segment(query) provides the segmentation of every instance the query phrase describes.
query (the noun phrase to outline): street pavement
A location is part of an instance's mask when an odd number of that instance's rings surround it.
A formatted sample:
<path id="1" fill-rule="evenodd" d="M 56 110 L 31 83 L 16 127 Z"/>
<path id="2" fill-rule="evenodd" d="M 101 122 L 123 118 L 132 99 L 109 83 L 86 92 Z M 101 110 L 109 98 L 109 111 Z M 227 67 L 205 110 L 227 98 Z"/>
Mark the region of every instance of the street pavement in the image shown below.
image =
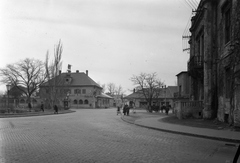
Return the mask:
<path id="1" fill-rule="evenodd" d="M 168 123 L 160 120 L 169 116 L 168 115 L 162 114 L 146 113 L 146 111 L 144 110 L 137 110 L 136 113 L 130 113 L 130 116 L 122 116 L 122 119 L 127 122 L 132 123 L 136 125 L 149 128 L 173 133 L 186 135 L 199 137 L 218 140 L 222 141 L 226 141 L 240 144 L 240 132 L 235 131 L 228 129 L 223 130 L 221 129 L 217 130 L 208 128 L 192 127 L 184 125 L 180 125 L 176 124 Z"/>
<path id="2" fill-rule="evenodd" d="M 228 142 L 206 139 L 156 130 L 127 123 L 122 120 L 122 116 L 116 114 L 116 109 L 75 109 L 73 113 L 53 115 L 18 117 L 4 118 L 0 118 L 0 162 L 7 163 L 31 163 L 35 162 L 44 163 L 69 163 L 73 162 L 99 163 L 127 163 L 131 162 L 138 163 L 138 162 L 157 163 L 162 162 L 169 163 L 218 162 L 231 162 L 236 151 L 236 146 L 232 145 L 228 145 Z"/>

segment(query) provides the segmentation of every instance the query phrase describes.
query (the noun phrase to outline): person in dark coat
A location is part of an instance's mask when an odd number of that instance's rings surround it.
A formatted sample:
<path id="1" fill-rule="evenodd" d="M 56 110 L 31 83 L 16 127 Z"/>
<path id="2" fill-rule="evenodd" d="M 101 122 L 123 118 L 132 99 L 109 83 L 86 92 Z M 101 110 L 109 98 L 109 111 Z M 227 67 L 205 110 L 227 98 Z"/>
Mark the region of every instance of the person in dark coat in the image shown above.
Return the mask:
<path id="1" fill-rule="evenodd" d="M 127 105 L 124 105 L 123 110 L 123 114 L 126 115 Z"/>
<path id="2" fill-rule="evenodd" d="M 54 106 L 54 112 L 55 110 L 54 114 L 58 114 L 58 108 L 56 104 Z"/>
<path id="3" fill-rule="evenodd" d="M 127 104 L 126 107 L 126 115 L 129 116 L 130 108 Z"/>
<path id="4" fill-rule="evenodd" d="M 40 107 L 42 111 L 43 113 L 44 111 L 44 106 L 43 102 L 42 102 Z"/>
<path id="5" fill-rule="evenodd" d="M 169 105 L 165 107 L 165 111 L 166 115 L 168 115 L 169 109 L 170 109 Z"/>
<path id="6" fill-rule="evenodd" d="M 28 107 L 30 112 L 31 112 L 32 105 L 30 104 L 32 103 L 28 103 Z"/>

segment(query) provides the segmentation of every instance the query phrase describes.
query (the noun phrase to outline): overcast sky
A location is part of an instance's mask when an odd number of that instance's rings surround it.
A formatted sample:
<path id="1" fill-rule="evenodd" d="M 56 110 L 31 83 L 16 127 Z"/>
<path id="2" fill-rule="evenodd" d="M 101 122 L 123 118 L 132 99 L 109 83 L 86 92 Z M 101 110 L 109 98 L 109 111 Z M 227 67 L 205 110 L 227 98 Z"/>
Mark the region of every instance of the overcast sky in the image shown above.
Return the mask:
<path id="1" fill-rule="evenodd" d="M 95 81 L 102 84 L 106 84 L 111 82 L 122 86 L 128 95 L 128 90 L 132 90 L 134 86 L 130 79 L 133 75 L 139 75 L 141 72 L 150 73 L 156 72 L 158 76 L 167 86 L 172 85 L 176 85 L 177 80 L 176 76 L 179 72 L 187 70 L 187 61 L 190 55 L 182 51 L 182 36 L 191 14 L 191 10 L 184 0 L 36 0 L 32 1 L 28 0 L 1 0 L 0 3 L 0 67 L 3 68 L 8 64 L 13 63 L 26 58 L 34 58 L 44 61 L 48 49 L 52 57 L 54 48 L 60 38 L 63 45 L 63 59 L 62 71 L 66 72 L 68 63 L 72 65 L 72 72 L 78 70 L 81 72 L 89 71 L 89 76 Z M 6 91 L 5 85 L 1 85 L 0 90 Z"/>

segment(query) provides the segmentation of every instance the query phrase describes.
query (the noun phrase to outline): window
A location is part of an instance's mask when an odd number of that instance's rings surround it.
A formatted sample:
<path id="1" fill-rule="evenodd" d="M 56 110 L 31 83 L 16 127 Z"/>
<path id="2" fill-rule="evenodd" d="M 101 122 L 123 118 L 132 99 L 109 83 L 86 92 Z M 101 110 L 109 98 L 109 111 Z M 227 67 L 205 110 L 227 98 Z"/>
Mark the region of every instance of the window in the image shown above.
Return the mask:
<path id="1" fill-rule="evenodd" d="M 222 8 L 222 13 L 224 21 L 224 27 L 223 25 L 224 31 L 224 40 L 226 45 L 230 40 L 231 38 L 231 1 L 227 0 L 226 3 L 225 2 Z"/>
<path id="2" fill-rule="evenodd" d="M 77 89 L 75 89 L 74 92 L 74 94 L 81 94 L 81 90 Z"/>
<path id="3" fill-rule="evenodd" d="M 225 43 L 228 43 L 230 41 L 231 29 L 231 14 L 230 10 L 231 12 L 230 7 L 225 13 Z"/>
<path id="4" fill-rule="evenodd" d="M 84 104 L 88 104 L 88 100 L 84 100 Z"/>
<path id="5" fill-rule="evenodd" d="M 73 101 L 75 105 L 76 103 L 77 105 L 77 100 L 76 99 Z"/>
<path id="6" fill-rule="evenodd" d="M 68 94 L 71 94 L 71 89 L 64 89 L 64 93 L 66 94 L 70 93 Z"/>
<path id="7" fill-rule="evenodd" d="M 83 89 L 82 92 L 82 94 L 86 94 L 86 89 Z"/>
<path id="8" fill-rule="evenodd" d="M 179 89 L 179 95 L 181 98 L 182 90 L 182 86 L 180 84 Z"/>
<path id="9" fill-rule="evenodd" d="M 201 64 L 202 59 L 204 55 L 204 37 L 203 30 L 201 30 L 198 35 L 196 40 L 197 44 L 197 57 L 198 55 L 196 62 L 199 64 Z"/>
<path id="10" fill-rule="evenodd" d="M 83 104 L 83 100 L 79 100 L 79 104 Z"/>

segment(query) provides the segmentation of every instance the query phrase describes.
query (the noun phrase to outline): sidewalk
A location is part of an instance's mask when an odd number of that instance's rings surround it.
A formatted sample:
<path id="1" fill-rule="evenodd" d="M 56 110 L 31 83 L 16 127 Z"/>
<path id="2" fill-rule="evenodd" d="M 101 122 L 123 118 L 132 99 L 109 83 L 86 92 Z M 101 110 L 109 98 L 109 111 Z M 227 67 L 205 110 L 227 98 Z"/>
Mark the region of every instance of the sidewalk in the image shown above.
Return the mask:
<path id="1" fill-rule="evenodd" d="M 139 111 L 137 110 L 135 114 L 131 112 L 129 116 L 121 116 L 122 120 L 136 125 L 152 129 L 168 132 L 185 135 L 198 137 L 211 139 L 236 143 L 240 144 L 240 131 L 235 131 L 228 127 L 229 128 L 224 128 L 220 126 L 219 128 L 218 128 L 211 126 L 210 121 L 208 122 L 200 123 L 193 120 L 187 120 L 187 123 L 174 124 L 171 121 L 171 119 L 176 118 L 171 114 L 168 116 L 163 113 L 148 113 L 144 110 L 145 111 L 141 110 Z M 194 126 L 199 126 L 197 127 L 193 127 L 195 123 L 199 123 Z M 209 128 L 206 123 L 209 123 Z M 178 121 L 182 121 L 184 120 L 180 120 Z"/>

